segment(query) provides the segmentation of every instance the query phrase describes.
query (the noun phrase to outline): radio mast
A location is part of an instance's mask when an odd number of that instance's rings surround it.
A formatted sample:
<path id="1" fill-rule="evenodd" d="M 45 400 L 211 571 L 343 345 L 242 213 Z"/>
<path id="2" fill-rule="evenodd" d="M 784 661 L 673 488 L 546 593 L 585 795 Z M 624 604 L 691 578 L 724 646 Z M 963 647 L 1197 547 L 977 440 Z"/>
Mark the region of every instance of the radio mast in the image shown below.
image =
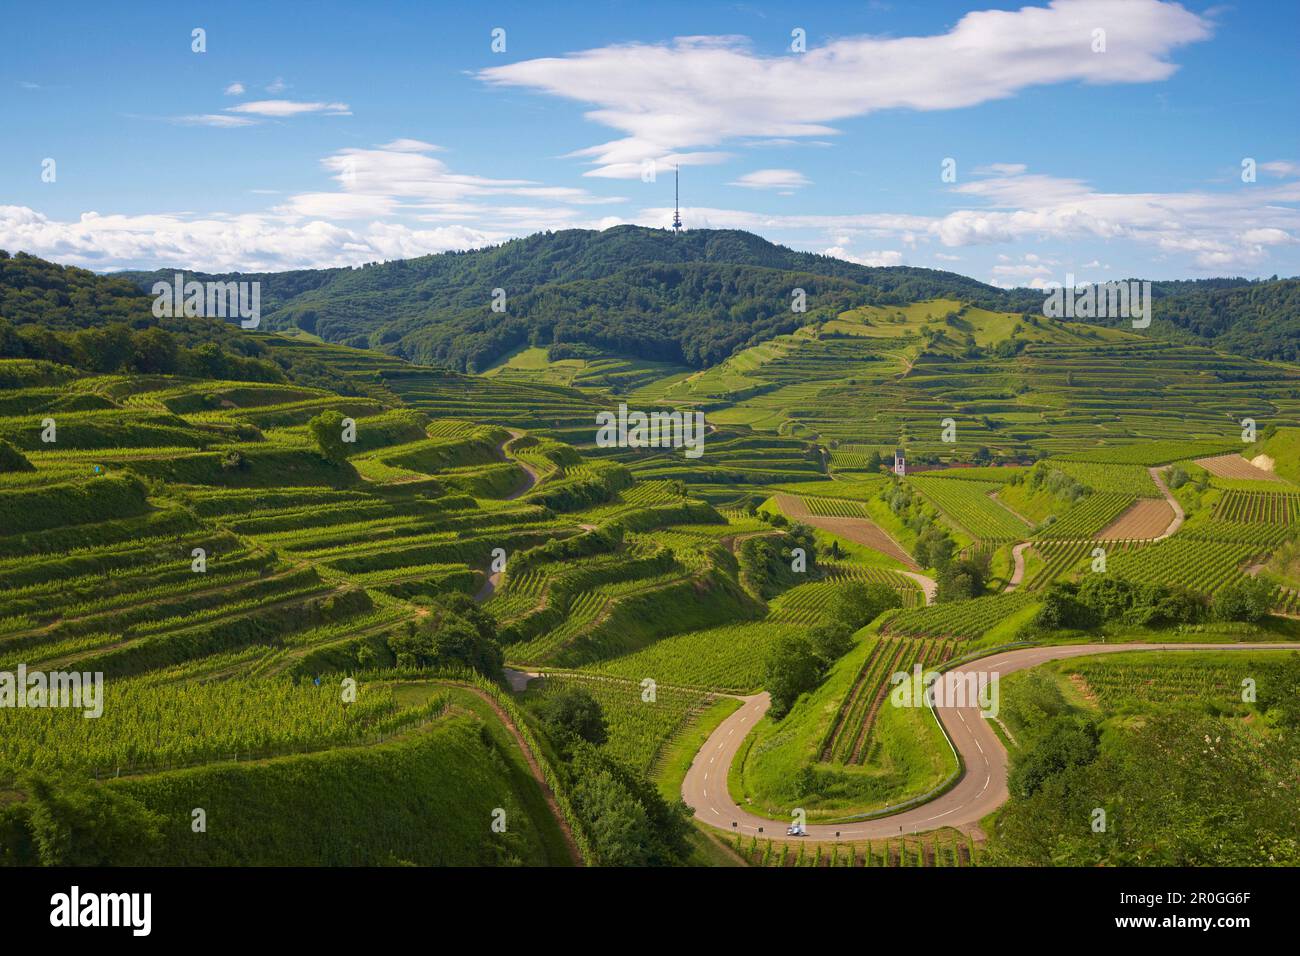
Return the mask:
<path id="1" fill-rule="evenodd" d="M 672 228 L 674 233 L 678 233 L 683 229 L 680 217 L 679 206 L 679 167 L 675 166 L 675 207 Z"/>

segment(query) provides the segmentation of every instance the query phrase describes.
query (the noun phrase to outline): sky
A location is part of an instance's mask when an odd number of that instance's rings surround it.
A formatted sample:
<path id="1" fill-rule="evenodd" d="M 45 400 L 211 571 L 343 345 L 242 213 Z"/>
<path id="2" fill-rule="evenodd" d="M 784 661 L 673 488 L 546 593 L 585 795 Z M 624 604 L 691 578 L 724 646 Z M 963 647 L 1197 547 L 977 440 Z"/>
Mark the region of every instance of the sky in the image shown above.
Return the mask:
<path id="1" fill-rule="evenodd" d="M 1300 274 L 1300 69 L 1297 0 L 1242 0 L 1230 4 L 1121 0 L 811 2 L 410 2 L 37 4 L 0 0 L 0 247 L 99 270 L 182 267 L 211 271 L 268 271 L 358 264 L 487 245 L 544 230 L 671 224 L 674 167 L 681 172 L 681 215 L 686 228 L 741 228 L 780 243 L 869 265 L 908 265 L 950 270 L 999 286 L 1044 286 L 1133 277 L 1160 279 Z"/>

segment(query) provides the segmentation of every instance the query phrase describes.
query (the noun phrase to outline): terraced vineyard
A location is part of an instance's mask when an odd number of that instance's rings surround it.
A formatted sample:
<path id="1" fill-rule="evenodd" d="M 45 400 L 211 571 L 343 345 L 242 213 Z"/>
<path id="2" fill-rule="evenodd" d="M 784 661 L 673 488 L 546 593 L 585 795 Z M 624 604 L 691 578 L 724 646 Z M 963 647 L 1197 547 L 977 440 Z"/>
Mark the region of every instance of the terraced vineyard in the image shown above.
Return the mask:
<path id="1" fill-rule="evenodd" d="M 1047 327 L 943 298 L 907 306 L 858 306 L 749 346 L 705 370 L 611 354 L 549 360 L 543 346 L 520 346 L 482 375 L 409 364 L 389 354 L 287 335 L 249 336 L 274 364 L 267 380 L 80 370 L 44 361 L 0 360 L 0 670 L 102 672 L 105 720 L 85 722 L 76 711 L 0 709 L 0 809 L 30 772 L 71 774 L 146 794 L 161 807 L 177 772 L 255 774 L 279 761 L 353 761 L 374 769 L 400 751 L 400 775 L 421 775 L 423 747 L 475 796 L 521 820 L 517 844 L 470 843 L 458 861 L 611 861 L 602 790 L 630 779 L 673 795 L 728 714 L 780 697 L 744 759 L 788 788 L 753 805 L 835 804 L 821 812 L 854 821 L 950 784 L 950 752 L 932 716 L 884 712 L 892 674 L 949 664 L 1000 646 L 1054 640 L 1038 614 L 1052 582 L 1081 578 L 1097 546 L 1106 550 L 1108 574 L 1139 584 L 1182 585 L 1206 600 L 1259 574 L 1273 613 L 1242 624 L 1243 633 L 1286 639 L 1300 600 L 1282 559 L 1296 534 L 1300 491 L 1288 478 L 1247 482 L 1204 473 L 1191 459 L 1239 449 L 1225 416 L 1257 415 L 1284 429 L 1300 412 L 1297 371 L 1069 322 Z M 707 409 L 703 453 L 696 459 L 675 448 L 596 445 L 596 415 L 623 402 L 662 411 Z M 1079 672 L 1101 702 L 1219 699 L 1226 672 L 1220 664 L 1164 682 L 1137 668 Z M 971 862 L 979 854 L 927 842 L 867 847 L 867 859 Z M 596 707 L 608 732 L 602 744 L 565 730 L 557 701 L 581 716 Z M 896 477 L 868 466 L 898 449 L 925 469 Z M 1147 469 L 1175 463 L 1184 473 L 1168 497 Z M 1143 528 L 1117 535 L 1115 521 L 1137 503 Z M 943 441 L 934 423 L 952 417 L 959 441 Z M 428 782 L 443 812 L 456 794 Z M 360 857 L 375 864 L 397 852 L 386 846 Z M 274 370 L 310 369 L 309 385 Z M 774 850 L 741 849 L 766 865 Z M 356 816 L 386 812 L 372 800 Z"/>
<path id="2" fill-rule="evenodd" d="M 912 476 L 908 481 L 937 506 L 944 514 L 979 540 L 991 542 L 1019 540 L 1028 535 L 1030 529 L 1021 519 L 988 496 L 994 490 L 985 482 L 964 480 L 956 478 L 930 478 L 923 476 Z"/>
<path id="3" fill-rule="evenodd" d="M 972 640 L 982 636 L 989 630 L 1030 605 L 1033 599 L 1021 590 L 1008 594 L 998 594 L 961 601 L 895 612 L 887 618 L 881 629 L 883 633 L 893 636 L 917 638 L 927 637 Z"/>
<path id="4" fill-rule="evenodd" d="M 855 764 L 863 763 L 867 758 L 875 719 L 890 690 L 895 686 L 894 675 L 902 673 L 910 676 L 916 664 L 927 670 L 941 664 L 953 656 L 956 643 L 945 639 L 921 640 L 904 638 L 897 640 L 881 640 L 875 646 L 863 666 L 821 746 L 821 760 Z"/>
<path id="5" fill-rule="evenodd" d="M 1213 515 L 1218 521 L 1288 526 L 1300 525 L 1300 493 L 1269 493 L 1229 490 L 1222 496 Z"/>
<path id="6" fill-rule="evenodd" d="M 1040 539 L 1067 539 L 1093 536 L 1108 527 L 1126 511 L 1135 501 L 1134 495 L 1128 494 L 1098 492 L 1087 496 L 1072 508 L 1059 520 L 1048 525 L 1037 534 Z"/>

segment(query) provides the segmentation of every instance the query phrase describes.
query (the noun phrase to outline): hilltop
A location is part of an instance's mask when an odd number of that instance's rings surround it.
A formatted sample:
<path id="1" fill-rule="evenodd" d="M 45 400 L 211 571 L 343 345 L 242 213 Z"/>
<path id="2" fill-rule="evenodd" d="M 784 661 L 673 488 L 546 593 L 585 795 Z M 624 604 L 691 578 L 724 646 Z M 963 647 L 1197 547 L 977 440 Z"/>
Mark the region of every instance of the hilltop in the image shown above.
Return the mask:
<path id="1" fill-rule="evenodd" d="M 788 249 L 746 231 L 701 229 L 676 235 L 666 230 L 624 225 L 600 231 L 575 229 L 540 233 L 491 247 L 346 268 L 218 275 L 194 273 L 199 279 L 262 281 L 267 326 L 361 348 L 376 348 L 418 363 L 447 365 L 465 371 L 483 370 L 520 347 L 571 342 L 638 359 L 706 367 L 771 337 L 858 305 L 897 306 L 932 298 L 950 298 L 991 310 L 1037 313 L 1042 309 L 1042 290 L 998 288 L 952 272 L 906 266 L 868 267 L 827 256 Z M 1218 278 L 1153 282 L 1153 337 L 1216 348 L 1256 358 L 1294 361 L 1300 354 L 1300 281 Z M 171 279 L 176 269 L 122 274 L 146 291 L 157 279 Z M 807 312 L 791 311 L 792 289 L 807 291 Z M 495 289 L 505 290 L 505 312 L 491 310 Z M 1097 324 L 1123 325 L 1128 320 L 1096 319 Z"/>

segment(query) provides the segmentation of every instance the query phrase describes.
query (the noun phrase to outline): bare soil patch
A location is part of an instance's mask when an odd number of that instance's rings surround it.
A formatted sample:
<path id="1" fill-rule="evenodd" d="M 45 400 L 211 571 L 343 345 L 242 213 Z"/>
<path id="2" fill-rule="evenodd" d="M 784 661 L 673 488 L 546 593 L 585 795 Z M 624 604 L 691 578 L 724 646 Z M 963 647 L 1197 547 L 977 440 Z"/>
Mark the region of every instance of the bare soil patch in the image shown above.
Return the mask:
<path id="1" fill-rule="evenodd" d="M 1269 481 L 1282 481 L 1279 477 L 1272 472 L 1256 466 L 1239 455 L 1229 454 L 1194 460 L 1196 464 L 1204 468 L 1212 474 L 1224 478 Z"/>
<path id="2" fill-rule="evenodd" d="M 1164 533 L 1176 516 L 1168 502 L 1163 499 L 1139 499 L 1097 536 L 1104 540 L 1123 539 L 1153 539 Z"/>

